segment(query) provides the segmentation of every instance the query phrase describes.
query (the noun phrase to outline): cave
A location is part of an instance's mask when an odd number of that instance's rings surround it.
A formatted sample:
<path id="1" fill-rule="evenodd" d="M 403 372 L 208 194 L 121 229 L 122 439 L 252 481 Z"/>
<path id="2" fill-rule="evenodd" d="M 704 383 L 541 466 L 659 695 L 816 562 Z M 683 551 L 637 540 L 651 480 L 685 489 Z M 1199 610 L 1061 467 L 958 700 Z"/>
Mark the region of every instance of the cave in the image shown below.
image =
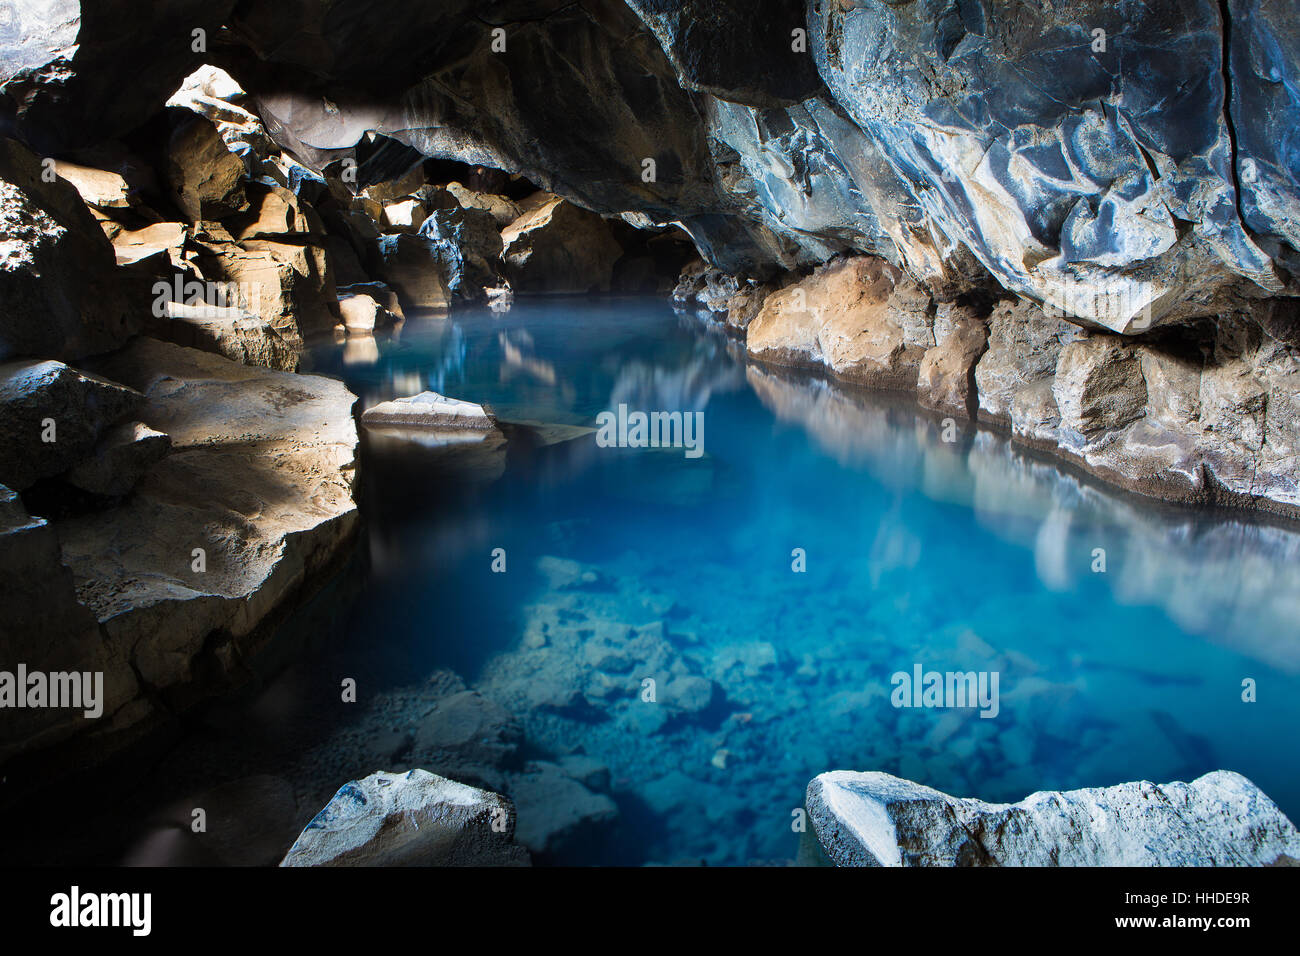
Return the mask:
<path id="1" fill-rule="evenodd" d="M 1290 0 L 1023 3 L 991 0 L 0 0 L 0 863 L 16 868 L 431 867 L 1270 866 L 1300 862 L 1300 757 L 1292 742 L 1300 700 L 1300 7 Z"/>

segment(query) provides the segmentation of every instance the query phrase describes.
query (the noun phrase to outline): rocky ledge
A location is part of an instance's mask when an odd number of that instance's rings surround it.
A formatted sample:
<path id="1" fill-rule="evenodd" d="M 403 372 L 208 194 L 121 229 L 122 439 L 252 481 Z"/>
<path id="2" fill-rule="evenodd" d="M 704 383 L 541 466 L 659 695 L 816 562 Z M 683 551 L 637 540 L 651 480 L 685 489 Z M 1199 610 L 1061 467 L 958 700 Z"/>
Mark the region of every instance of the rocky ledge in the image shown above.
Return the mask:
<path id="1" fill-rule="evenodd" d="M 31 414 L 53 422 L 59 437 L 42 457 L 5 458 L 0 515 L 0 601 L 6 609 L 0 633 L 0 658 L 43 671 L 103 672 L 102 714 L 87 720 L 80 710 L 45 708 L 10 711 L 0 741 L 0 759 L 81 734 L 99 752 L 125 732 L 184 708 L 203 695 L 248 677 L 255 656 L 277 623 L 344 561 L 358 522 L 352 491 L 357 443 L 352 394 L 338 381 L 240 365 L 216 355 L 139 336 L 126 347 L 94 362 L 95 376 L 55 362 L 0 365 L 0 394 L 10 412 L 1 438 L 30 449 Z M 39 504 L 51 517 L 30 516 Z"/>
<path id="2" fill-rule="evenodd" d="M 819 842 L 832 861 L 840 866 L 1213 866 L 1300 865 L 1300 832 L 1261 790 L 1240 774 L 1217 770 L 1188 783 L 1153 784 L 1146 781 L 1063 792 L 1038 792 L 1015 804 L 992 804 L 955 797 L 885 773 L 837 771 L 818 775 L 808 786 L 806 805 Z"/>
<path id="3" fill-rule="evenodd" d="M 939 415 L 1009 429 L 1015 441 L 1055 454 L 1121 487 L 1156 497 L 1205 504 L 1240 506 L 1300 518 L 1300 327 L 1295 300 L 1263 299 L 1233 312 L 1135 336 L 1084 327 L 1060 313 L 1012 295 L 942 297 L 881 259 L 860 256 L 834 260 L 804 277 L 789 275 L 782 283 L 741 281 L 698 264 L 684 272 L 674 296 L 721 318 L 745 339 L 749 353 L 765 363 L 821 369 L 845 383 L 912 395 Z"/>

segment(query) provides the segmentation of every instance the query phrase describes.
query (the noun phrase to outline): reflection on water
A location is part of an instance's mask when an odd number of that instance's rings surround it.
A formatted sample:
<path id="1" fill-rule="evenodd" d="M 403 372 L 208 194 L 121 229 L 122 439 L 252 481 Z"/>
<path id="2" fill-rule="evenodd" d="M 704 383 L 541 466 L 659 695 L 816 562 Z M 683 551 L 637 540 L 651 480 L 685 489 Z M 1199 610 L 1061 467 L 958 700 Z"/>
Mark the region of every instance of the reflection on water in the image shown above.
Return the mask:
<path id="1" fill-rule="evenodd" d="M 790 817 L 812 775 L 831 769 L 883 769 L 956 794 L 1011 801 L 1037 790 L 1184 778 L 1222 767 L 1249 775 L 1294 818 L 1300 810 L 1300 759 L 1291 737 L 1300 720 L 1300 537 L 1287 529 L 1158 505 L 1101 488 L 971 427 L 945 444 L 940 423 L 909 405 L 746 364 L 742 347 L 717 330 L 653 300 L 519 300 L 512 311 L 408 320 L 398 339 L 377 337 L 366 361 L 334 344 L 312 355 L 317 370 L 344 377 L 366 405 L 430 388 L 494 407 L 507 440 L 462 449 L 432 448 L 380 433 L 367 437 L 360 494 L 371 570 L 355 602 L 335 619 L 346 637 L 307 656 L 225 732 L 187 743 L 140 782 L 156 802 L 165 788 L 179 801 L 235 779 L 288 781 L 301 823 L 347 778 L 416 766 L 507 792 L 519 806 L 520 831 L 543 862 L 791 862 L 800 851 Z M 705 455 L 598 447 L 591 430 L 598 413 L 618 406 L 706 414 Z M 890 674 L 916 666 L 998 672 L 999 714 L 890 706 Z M 356 678 L 362 695 L 349 709 L 336 705 L 339 675 Z M 1242 703 L 1242 682 L 1255 681 L 1259 701 Z M 656 702 L 643 700 L 646 679 L 655 681 Z"/>
<path id="2" fill-rule="evenodd" d="M 513 431 L 497 473 L 450 461 L 424 462 L 408 447 L 371 447 L 368 511 L 377 570 L 351 624 L 384 659 L 383 682 L 400 687 L 445 667 L 512 714 L 523 730 L 526 758 L 592 762 L 603 770 L 582 792 L 611 797 L 619 808 L 601 848 L 552 842 L 548 858 L 564 861 L 789 860 L 798 848 L 788 823 L 809 776 L 833 768 L 884 769 L 959 794 L 1015 800 L 1036 789 L 1184 778 L 1221 766 L 1245 772 L 1293 814 L 1300 808 L 1300 762 L 1287 737 L 1300 716 L 1300 536 L 1277 527 L 1163 506 L 1104 488 L 1019 451 L 997 434 L 970 428 L 946 444 L 940 422 L 908 405 L 746 363 L 742 347 L 714 328 L 652 301 L 517 303 L 513 312 L 411 322 L 363 373 L 323 352 L 316 361 L 343 374 L 368 403 L 429 387 L 491 406 L 507 421 L 591 427 L 598 412 L 618 406 L 706 413 L 706 457 L 692 462 L 675 453 L 598 448 L 587 430 L 544 442 L 534 428 Z M 965 710 L 897 710 L 889 705 L 889 675 L 917 664 L 941 670 L 997 670 L 1002 678 L 1000 716 L 984 721 Z M 524 785 L 509 766 L 476 778 L 506 790 Z M 504 547 L 511 563 L 506 576 L 489 570 L 492 549 Z M 640 699 L 644 677 L 656 678 L 657 705 Z M 1247 678 L 1258 687 L 1256 704 L 1240 699 Z M 795 548 L 806 554 L 806 573 L 791 571 Z"/>

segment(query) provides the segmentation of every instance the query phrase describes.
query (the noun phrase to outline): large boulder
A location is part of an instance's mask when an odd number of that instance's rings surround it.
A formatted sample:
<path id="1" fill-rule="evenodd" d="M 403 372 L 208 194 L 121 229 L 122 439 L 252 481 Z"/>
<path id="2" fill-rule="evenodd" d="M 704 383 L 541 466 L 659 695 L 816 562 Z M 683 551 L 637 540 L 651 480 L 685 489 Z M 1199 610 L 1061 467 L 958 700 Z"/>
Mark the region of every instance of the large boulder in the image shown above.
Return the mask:
<path id="1" fill-rule="evenodd" d="M 433 242 L 421 236 L 396 233 L 379 239 L 375 248 L 373 270 L 376 276 L 395 291 L 399 297 L 403 310 L 445 310 L 450 307 L 451 297 L 444 265 Z"/>
<path id="2" fill-rule="evenodd" d="M 358 434 L 351 413 L 355 398 L 339 381 L 245 366 L 215 355 L 138 336 L 128 347 L 101 360 L 98 367 L 146 396 L 133 418 L 170 437 L 172 452 L 148 468 L 130 495 L 110 508 L 60 518 L 55 524 L 65 565 L 72 570 L 78 599 L 99 621 L 106 653 L 127 661 L 150 690 L 97 729 L 114 732 L 189 706 L 206 695 L 243 680 L 282 616 L 317 589 L 345 561 L 358 524 L 352 493 Z"/>
<path id="3" fill-rule="evenodd" d="M 602 218 L 558 197 L 551 197 L 507 226 L 501 233 L 506 274 L 517 293 L 584 293 L 609 291 L 615 264 L 622 254 L 622 250 Z"/>
<path id="4" fill-rule="evenodd" d="M 747 346 L 751 354 L 763 360 L 782 365 L 822 365 L 845 380 L 881 388 L 913 391 L 916 387 L 919 367 L 926 350 L 918 341 L 911 341 L 897 310 L 891 306 L 891 295 L 900 273 L 883 260 L 870 257 L 855 257 L 826 266 L 807 278 L 766 297 L 758 314 L 748 325 Z"/>
<path id="5" fill-rule="evenodd" d="M 885 773 L 837 771 L 820 775 L 808 785 L 806 807 L 820 843 L 834 863 L 843 866 L 1250 866 L 1300 863 L 1300 832 L 1262 791 L 1242 775 L 1216 770 L 1189 783 L 1152 784 L 1146 781 L 1064 792 L 1038 792 L 1013 805 L 958 798 Z"/>
<path id="6" fill-rule="evenodd" d="M 0 245 L 5 250 L 0 265 L 0 299 L 5 305 L 0 320 L 0 361 L 17 356 L 76 358 L 116 347 L 138 328 L 139 314 L 130 309 L 118 284 L 113 247 L 72 184 L 56 176 L 50 182 L 40 158 L 12 140 L 0 139 Z"/>
<path id="7" fill-rule="evenodd" d="M 380 772 L 344 785 L 321 812 L 310 822 L 282 860 L 280 866 L 529 866 L 528 853 L 514 841 L 515 811 L 510 802 L 496 794 L 473 788 L 418 769 L 401 774 Z"/>
<path id="8" fill-rule="evenodd" d="M 485 289 L 501 284 L 500 271 L 504 244 L 497 222 L 491 213 L 483 209 L 458 207 L 436 211 L 423 222 L 420 234 L 431 241 L 447 277 L 448 288 L 460 298 L 473 300 L 482 298 Z"/>
<path id="9" fill-rule="evenodd" d="M 231 152 L 215 126 L 203 116 L 193 116 L 178 125 L 172 133 L 168 148 L 166 173 L 174 201 L 191 222 L 220 219 L 248 209 L 249 203 L 244 187 L 245 166 L 240 157 Z"/>
<path id="10" fill-rule="evenodd" d="M 111 425 L 137 413 L 145 400 L 139 393 L 115 382 L 79 371 L 57 361 L 34 362 L 30 361 L 0 365 L 0 482 L 22 492 L 41 479 L 59 475 L 94 453 L 97 440 Z"/>

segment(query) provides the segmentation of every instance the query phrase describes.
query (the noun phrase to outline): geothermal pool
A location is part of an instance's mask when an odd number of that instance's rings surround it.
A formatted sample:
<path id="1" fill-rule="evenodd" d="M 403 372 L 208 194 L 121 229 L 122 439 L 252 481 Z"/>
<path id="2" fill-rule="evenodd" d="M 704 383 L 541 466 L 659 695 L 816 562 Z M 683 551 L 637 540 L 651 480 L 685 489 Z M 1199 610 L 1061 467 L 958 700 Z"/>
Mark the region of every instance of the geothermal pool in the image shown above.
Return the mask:
<path id="1" fill-rule="evenodd" d="M 653 300 L 555 299 L 413 322 L 361 360 L 336 346 L 315 353 L 316 370 L 344 378 L 365 404 L 429 388 L 492 407 L 503 420 L 581 429 L 527 429 L 503 448 L 434 452 L 399 441 L 371 440 L 361 498 L 374 565 L 351 611 L 334 671 L 364 673 L 371 687 L 398 690 L 446 669 L 514 715 L 524 735 L 516 759 L 564 760 L 618 808 L 598 840 L 569 840 L 547 857 L 556 863 L 783 862 L 798 857 L 797 811 L 808 779 L 826 769 L 881 769 L 956 794 L 1010 802 L 1036 790 L 1190 778 L 1218 767 L 1244 772 L 1294 817 L 1300 809 L 1300 755 L 1291 736 L 1300 719 L 1300 537 L 1286 530 L 1124 496 L 1012 449 L 1002 436 L 964 425 L 945 443 L 942 422 L 909 405 L 746 363 L 742 348 L 708 321 Z M 602 447 L 589 428 L 623 403 L 629 410 L 702 412 L 702 456 L 671 448 Z M 998 708 L 894 706 L 895 675 L 932 672 L 996 675 Z M 388 735 L 425 716 L 399 693 L 383 705 Z"/>
<path id="2" fill-rule="evenodd" d="M 1191 778 L 1219 767 L 1245 773 L 1294 817 L 1300 814 L 1300 639 L 1300 535 L 1284 528 L 1125 496 L 1012 448 L 1001 435 L 962 424 L 944 442 L 944 423 L 909 404 L 746 363 L 742 347 L 711 322 L 654 299 L 520 299 L 509 312 L 463 311 L 450 318 L 412 318 L 397 336 L 320 346 L 309 357 L 315 372 L 342 377 L 367 405 L 429 389 L 490 406 L 507 425 L 507 439 L 444 449 L 374 433 L 366 436 L 358 495 L 365 523 L 355 565 L 294 622 L 315 637 L 275 682 L 252 698 L 206 711 L 171 749 L 96 799 L 105 819 L 78 832 L 99 834 L 102 860 L 155 861 L 200 805 L 227 829 L 228 861 L 275 862 L 304 823 L 350 778 L 418 767 L 511 795 L 519 806 L 519 833 L 545 864 L 778 864 L 815 860 L 795 826 L 808 779 L 828 769 L 884 770 L 954 794 L 1010 802 L 1037 790 Z M 597 417 L 618 409 L 702 414 L 698 458 L 679 448 L 606 447 L 596 440 Z M 997 705 L 954 707 L 946 686 L 928 700 L 894 678 L 973 673 Z M 343 682 L 355 680 L 356 702 L 342 700 Z M 44 839 L 39 858 L 57 863 Z"/>

